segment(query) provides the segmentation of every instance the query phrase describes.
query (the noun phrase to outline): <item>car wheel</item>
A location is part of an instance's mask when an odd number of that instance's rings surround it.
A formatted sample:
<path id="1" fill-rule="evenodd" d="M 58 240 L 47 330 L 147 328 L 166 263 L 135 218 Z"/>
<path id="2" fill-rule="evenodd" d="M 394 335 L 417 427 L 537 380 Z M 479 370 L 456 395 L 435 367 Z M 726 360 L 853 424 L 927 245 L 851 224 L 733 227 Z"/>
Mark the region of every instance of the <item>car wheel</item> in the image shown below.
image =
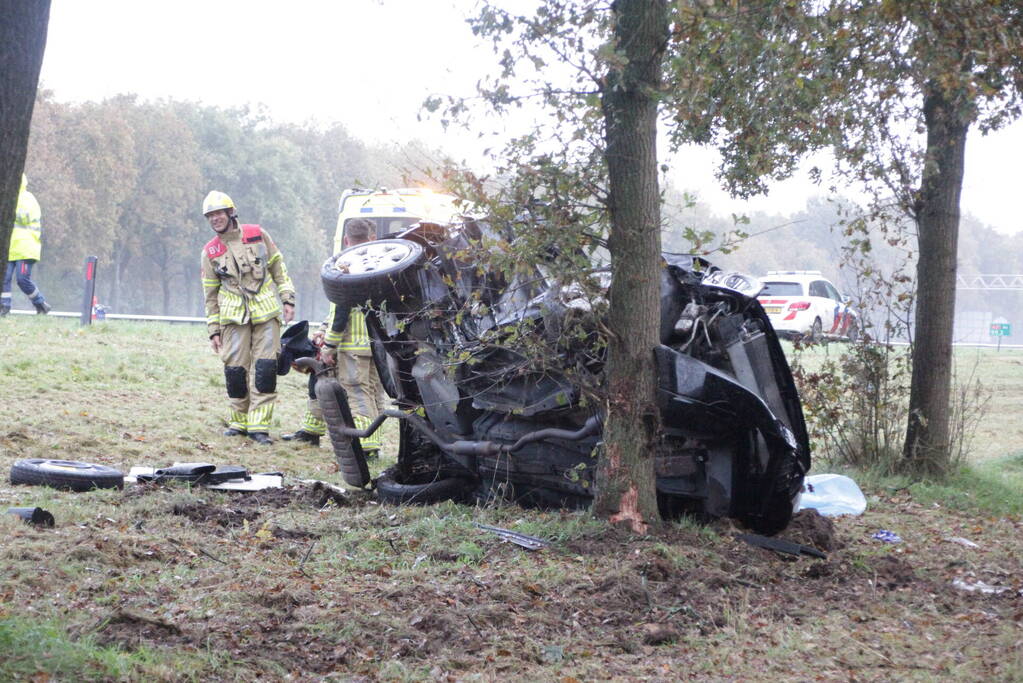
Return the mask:
<path id="1" fill-rule="evenodd" d="M 81 492 L 99 488 L 123 488 L 124 474 L 120 471 L 103 465 L 74 461 L 47 459 L 23 459 L 15 462 L 11 467 L 10 480 L 12 484 L 43 485 L 55 488 Z"/>
<path id="2" fill-rule="evenodd" d="M 315 393 L 322 411 L 339 469 L 345 482 L 352 486 L 363 488 L 370 482 L 370 475 L 365 455 L 357 438 L 346 436 L 340 430 L 345 427 L 352 427 L 354 423 L 347 398 L 347 394 L 336 379 L 321 376 L 316 382 Z"/>
<path id="3" fill-rule="evenodd" d="M 858 325 L 856 321 L 851 321 L 847 330 L 846 336 L 849 343 L 854 343 L 858 341 L 859 336 L 859 332 Z"/>
<path id="4" fill-rule="evenodd" d="M 809 341 L 814 344 L 823 342 L 823 333 L 821 320 L 819 318 L 815 318 L 809 337 Z"/>
<path id="5" fill-rule="evenodd" d="M 392 467 L 382 472 L 375 482 L 378 498 L 381 502 L 398 505 L 405 504 L 431 504 L 451 500 L 464 501 L 474 486 L 471 480 L 458 477 L 441 477 L 440 473 L 435 473 L 432 477 L 424 481 L 422 475 L 407 482 L 397 469 Z"/>
<path id="6" fill-rule="evenodd" d="M 738 517 L 742 523 L 757 533 L 767 536 L 772 536 L 782 531 L 788 526 L 793 514 L 795 501 L 803 482 L 803 477 L 796 474 L 796 460 L 794 456 L 785 459 L 770 482 L 765 482 L 762 478 L 755 482 L 750 490 L 757 496 L 748 500 L 748 506 Z"/>
<path id="7" fill-rule="evenodd" d="M 418 243 L 402 239 L 383 239 L 368 242 L 347 248 L 327 260 L 321 270 L 321 278 L 327 298 L 334 304 L 348 308 L 368 302 L 372 305 L 395 303 L 412 292 L 414 284 L 408 276 L 425 258 L 425 250 Z"/>

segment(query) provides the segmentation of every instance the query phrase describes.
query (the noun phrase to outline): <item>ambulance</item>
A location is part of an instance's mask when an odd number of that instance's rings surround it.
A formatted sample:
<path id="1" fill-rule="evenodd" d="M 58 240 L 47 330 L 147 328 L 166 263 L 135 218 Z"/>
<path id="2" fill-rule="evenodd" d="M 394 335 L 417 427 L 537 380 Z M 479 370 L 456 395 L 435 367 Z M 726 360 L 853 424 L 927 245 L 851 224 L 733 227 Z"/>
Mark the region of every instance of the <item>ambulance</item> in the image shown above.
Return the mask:
<path id="1" fill-rule="evenodd" d="M 439 223 L 447 223 L 459 214 L 454 196 L 438 193 L 426 188 L 370 189 L 353 188 L 343 191 L 338 208 L 338 217 L 333 247 L 335 254 L 341 250 L 346 226 L 356 218 L 368 219 L 375 224 L 377 239 L 396 235 L 414 224 L 424 220 Z"/>

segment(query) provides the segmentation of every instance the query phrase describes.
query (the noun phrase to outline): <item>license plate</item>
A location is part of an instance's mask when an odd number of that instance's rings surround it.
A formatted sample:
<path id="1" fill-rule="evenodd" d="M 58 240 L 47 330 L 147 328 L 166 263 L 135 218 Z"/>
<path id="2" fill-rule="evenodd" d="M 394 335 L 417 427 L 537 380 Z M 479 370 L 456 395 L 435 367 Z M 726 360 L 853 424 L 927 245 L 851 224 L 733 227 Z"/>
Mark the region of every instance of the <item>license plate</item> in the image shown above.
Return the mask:
<path id="1" fill-rule="evenodd" d="M 782 310 L 782 306 L 765 306 L 764 309 L 767 314 L 779 314 Z"/>

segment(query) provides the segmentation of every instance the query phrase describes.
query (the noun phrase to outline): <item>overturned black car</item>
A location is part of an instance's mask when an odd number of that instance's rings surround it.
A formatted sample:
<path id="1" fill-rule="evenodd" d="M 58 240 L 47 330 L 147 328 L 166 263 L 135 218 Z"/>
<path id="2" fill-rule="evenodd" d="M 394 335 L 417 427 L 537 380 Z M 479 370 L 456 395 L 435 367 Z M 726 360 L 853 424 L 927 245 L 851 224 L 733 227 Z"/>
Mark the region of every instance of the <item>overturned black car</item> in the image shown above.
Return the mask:
<path id="1" fill-rule="evenodd" d="M 469 220 L 449 226 L 421 222 L 401 234 L 348 248 L 325 262 L 321 275 L 327 297 L 342 310 L 365 306 L 375 365 L 394 406 L 363 431 L 354 428 L 345 393 L 336 380 L 320 379 L 315 390 L 326 417 L 335 454 L 346 483 L 363 488 L 372 482 L 358 438 L 374 432 L 387 417 L 400 419 L 398 463 L 373 482 L 382 501 L 409 502 L 512 500 L 527 506 L 581 508 L 592 501 L 595 464 L 600 452 L 602 418 L 592 401 L 584 401 L 568 369 L 582 362 L 552 339 L 551 346 L 563 355 L 565 372 L 532 366 L 514 346 L 503 343 L 503 330 L 531 326 L 541 334 L 554 334 L 587 307 L 566 288 L 545 280 L 540 269 L 532 277 L 511 279 L 486 271 L 472 256 L 491 229 L 486 223 Z M 737 273 L 725 273 L 698 257 L 665 254 L 661 277 L 660 345 L 656 350 L 661 436 L 654 458 L 659 508 L 665 518 L 686 514 L 733 517 L 760 533 L 775 534 L 788 524 L 810 463 L 808 438 L 798 394 L 777 337 L 756 298 L 760 282 Z M 587 369 L 600 377 L 601 359 L 586 358 Z"/>

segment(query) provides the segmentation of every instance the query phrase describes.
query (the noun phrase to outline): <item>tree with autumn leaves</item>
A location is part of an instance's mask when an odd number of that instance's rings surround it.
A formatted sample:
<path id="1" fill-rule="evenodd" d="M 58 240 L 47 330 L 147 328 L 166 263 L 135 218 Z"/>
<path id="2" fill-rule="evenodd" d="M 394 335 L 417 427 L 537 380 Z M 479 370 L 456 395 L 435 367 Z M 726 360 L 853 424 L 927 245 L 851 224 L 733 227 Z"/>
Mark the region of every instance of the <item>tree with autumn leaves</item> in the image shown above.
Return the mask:
<path id="1" fill-rule="evenodd" d="M 525 102 L 539 103 L 521 132 L 497 153 L 500 187 L 465 172 L 450 175 L 471 199 L 534 209 L 552 231 L 546 239 L 536 235 L 515 247 L 559 248 L 564 267 L 585 268 L 577 253 L 596 259 L 591 243 L 607 249 L 613 271 L 606 331 L 608 391 L 604 396 L 605 440 L 595 511 L 639 530 L 656 520 L 651 454 L 658 430 L 652 350 L 655 345 L 661 192 L 657 148 L 659 126 L 673 149 L 692 142 L 716 146 L 722 153 L 721 181 L 738 197 L 765 191 L 768 180 L 791 176 L 809 153 L 828 150 L 836 161 L 832 182 L 857 181 L 873 193 L 876 204 L 903 211 L 916 228 L 919 248 L 912 385 L 904 455 L 905 470 L 940 474 L 947 466 L 951 338 L 960 195 L 967 133 L 994 129 L 1020 116 L 1023 87 L 1023 10 L 1018 3 L 995 0 L 760 0 L 753 2 L 702 0 L 540 0 L 531 14 L 520 14 L 486 3 L 472 23 L 477 34 L 492 39 L 501 56 L 498 74 L 481 84 L 480 101 L 499 114 L 513 112 Z M 14 209 L 16 168 L 21 168 L 32 102 L 20 95 L 35 88 L 45 37 L 47 3 L 7 3 L 14 12 L 33 5 L 38 11 L 17 26 L 17 40 L 3 41 L 3 150 L 8 160 L 0 187 L 4 217 Z M 450 101 L 446 110 L 453 122 L 471 110 L 467 101 Z M 163 269 L 180 256 L 167 252 L 148 254 Z M 136 170 L 160 171 L 155 158 L 139 157 Z M 10 222 L 5 221 L 0 236 L 5 244 Z"/>
<path id="2" fill-rule="evenodd" d="M 532 123 L 494 154 L 499 182 L 462 171 L 448 174 L 454 186 L 500 216 L 502 202 L 538 203 L 549 215 L 537 224 L 554 241 L 595 239 L 608 249 L 612 273 L 608 311 L 604 449 L 599 468 L 594 512 L 640 532 L 657 519 L 651 459 L 659 426 L 654 400 L 657 293 L 661 193 L 658 180 L 658 124 L 663 125 L 672 150 L 689 143 L 715 145 L 722 153 L 721 182 L 738 197 L 767 191 L 768 181 L 790 177 L 809 154 L 828 150 L 836 161 L 832 176 L 817 170 L 814 177 L 858 181 L 881 204 L 902 210 L 915 224 L 919 242 L 914 365 L 903 469 L 926 474 L 942 474 L 948 462 L 948 423 L 956 247 L 966 134 L 973 126 L 985 132 L 1019 116 L 1023 82 L 1023 11 L 1018 4 L 993 0 L 858 0 L 810 1 L 620 0 L 613 2 L 542 0 L 529 15 L 488 2 L 471 23 L 477 34 L 491 39 L 500 58 L 500 71 L 479 87 L 480 102 L 512 123 L 528 102 Z M 449 122 L 467 121 L 473 101 L 452 99 L 443 110 Z"/>

